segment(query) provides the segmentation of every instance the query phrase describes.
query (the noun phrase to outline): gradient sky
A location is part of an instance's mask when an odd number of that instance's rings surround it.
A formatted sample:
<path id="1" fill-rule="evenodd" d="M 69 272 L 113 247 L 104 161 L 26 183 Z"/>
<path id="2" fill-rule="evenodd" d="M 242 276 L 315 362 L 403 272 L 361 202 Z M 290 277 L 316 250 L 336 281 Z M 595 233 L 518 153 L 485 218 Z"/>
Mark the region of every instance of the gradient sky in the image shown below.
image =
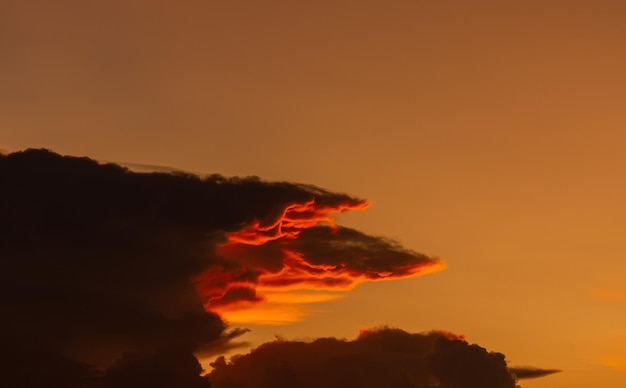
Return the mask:
<path id="1" fill-rule="evenodd" d="M 100 160 L 175 167 L 193 172 L 260 176 L 265 179 L 304 182 L 369 199 L 370 209 L 339 216 L 338 222 L 373 234 L 394 237 L 405 246 L 447 260 L 447 270 L 412 279 L 361 284 L 339 299 L 310 305 L 311 315 L 298 322 L 280 326 L 246 324 L 248 340 L 258 344 L 279 334 L 289 338 L 332 336 L 354 338 L 360 329 L 384 324 L 413 332 L 440 328 L 467 335 L 468 340 L 505 354 L 509 363 L 561 369 L 565 372 L 521 384 L 531 388 L 623 387 L 626 383 L 626 290 L 623 234 L 626 227 L 626 184 L 621 175 L 626 167 L 626 74 L 626 1 L 314 1 L 159 1 L 0 0 L 0 148 L 10 152 L 36 146 Z"/>

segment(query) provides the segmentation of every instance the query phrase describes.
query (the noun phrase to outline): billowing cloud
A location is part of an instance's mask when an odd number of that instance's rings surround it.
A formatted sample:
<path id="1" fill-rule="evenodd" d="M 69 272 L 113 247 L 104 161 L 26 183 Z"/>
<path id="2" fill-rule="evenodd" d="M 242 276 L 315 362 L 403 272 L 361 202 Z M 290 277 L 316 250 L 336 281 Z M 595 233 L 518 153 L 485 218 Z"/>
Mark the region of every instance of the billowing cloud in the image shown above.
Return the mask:
<path id="1" fill-rule="evenodd" d="M 438 388 L 480 388 L 484 387 L 503 388 L 516 388 L 515 381 L 522 379 L 537 378 L 559 372 L 559 370 L 528 367 L 508 368 L 503 354 L 495 352 L 490 352 L 476 344 L 469 344 L 464 341 L 441 337 L 436 340 L 434 350 L 431 355 L 429 364 L 433 374 L 439 382 Z"/>
<path id="2" fill-rule="evenodd" d="M 100 164 L 88 158 L 65 157 L 46 150 L 29 150 L 0 156 L 0 298 L 4 317 L 0 322 L 0 339 L 11 338 L 16 347 L 46 349 L 53 354 L 96 365 L 111 365 L 124 351 L 151 352 L 173 343 L 189 345 L 204 355 L 237 345 L 236 338 L 242 331 L 229 329 L 223 319 L 259 308 L 262 314 L 249 314 L 245 321 L 265 320 L 286 321 L 300 318 L 297 306 L 340 297 L 339 292 L 362 282 L 418 275 L 442 268 L 442 261 L 404 248 L 393 241 L 334 225 L 332 213 L 367 208 L 368 201 L 306 185 L 282 182 L 265 182 L 257 178 L 225 178 L 216 174 L 204 178 L 184 173 L 137 173 L 114 164 Z"/>
<path id="3" fill-rule="evenodd" d="M 438 386 L 442 388 L 478 388 L 482 387 L 505 388 L 515 388 L 515 378 L 509 371 L 503 354 L 490 352 L 475 344 L 470 345 L 466 342 L 457 340 L 449 340 L 440 336 L 435 342 L 434 350 L 430 358 L 429 363 L 432 373 L 439 382 Z"/>
<path id="4" fill-rule="evenodd" d="M 300 320 L 304 314 L 300 306 L 334 299 L 359 283 L 415 276 L 443 268 L 442 261 L 402 247 L 394 241 L 334 224 L 333 213 L 367 208 L 368 201 L 306 185 L 282 182 L 264 182 L 257 178 L 225 178 L 214 174 L 205 178 L 178 172 L 137 173 L 114 164 L 100 164 L 88 158 L 64 157 L 46 150 L 30 150 L 0 156 L 0 304 L 4 310 L 0 326 L 0 355 L 4 361 L 3 381 L 14 387 L 54 386 L 99 388 L 135 386 L 209 387 L 194 354 L 207 357 L 241 345 L 238 338 L 245 330 L 229 328 L 225 320 L 274 324 Z M 510 387 L 517 377 L 542 374 L 507 369 L 503 356 L 464 342 L 461 337 L 441 332 L 414 334 L 388 329 L 363 333 L 355 342 L 324 338 L 310 343 L 284 341 L 266 344 L 228 364 L 221 358 L 211 376 L 216 387 L 279 386 Z M 460 381 L 490 382 L 484 385 L 458 385 Z"/>
<path id="5" fill-rule="evenodd" d="M 279 340 L 262 345 L 245 355 L 233 357 L 228 363 L 222 356 L 213 365 L 214 369 L 209 376 L 214 388 L 315 387 L 366 387 L 447 388 L 515 388 L 517 377 L 507 366 L 504 355 L 488 351 L 477 345 L 466 342 L 463 337 L 444 332 L 434 332 L 414 334 L 397 329 L 384 328 L 364 332 L 355 340 L 351 341 L 329 338 L 323 338 L 308 342 Z"/>

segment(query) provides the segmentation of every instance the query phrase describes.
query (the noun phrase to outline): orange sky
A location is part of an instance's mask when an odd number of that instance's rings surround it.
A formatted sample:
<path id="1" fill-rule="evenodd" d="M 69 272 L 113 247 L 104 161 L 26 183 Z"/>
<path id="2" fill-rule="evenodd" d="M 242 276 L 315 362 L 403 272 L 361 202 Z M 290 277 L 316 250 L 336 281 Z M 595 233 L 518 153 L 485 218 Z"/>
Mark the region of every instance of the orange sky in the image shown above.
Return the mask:
<path id="1" fill-rule="evenodd" d="M 259 343 L 280 334 L 288 338 L 330 336 L 354 338 L 360 329 L 385 324 L 411 331 L 442 329 L 465 334 L 470 341 L 505 354 L 510 363 L 562 369 L 564 373 L 521 383 L 529 388 L 622 388 L 626 382 L 626 290 L 623 233 L 626 228 L 626 184 L 621 176 L 626 166 L 626 117 L 623 112 L 626 101 L 626 3 L 622 1 L 315 1 L 150 1 L 8 0 L 0 4 L 0 150 L 46 147 L 63 154 L 86 155 L 101 160 L 175 167 L 191 171 L 235 175 L 258 175 L 266 179 L 304 182 L 366 198 L 372 203 L 368 210 L 336 216 L 339 223 L 373 234 L 394 237 L 411 249 L 446 259 L 447 270 L 417 278 L 364 284 L 324 302 L 302 304 L 302 320 L 282 326 L 247 324 L 249 341 Z"/>

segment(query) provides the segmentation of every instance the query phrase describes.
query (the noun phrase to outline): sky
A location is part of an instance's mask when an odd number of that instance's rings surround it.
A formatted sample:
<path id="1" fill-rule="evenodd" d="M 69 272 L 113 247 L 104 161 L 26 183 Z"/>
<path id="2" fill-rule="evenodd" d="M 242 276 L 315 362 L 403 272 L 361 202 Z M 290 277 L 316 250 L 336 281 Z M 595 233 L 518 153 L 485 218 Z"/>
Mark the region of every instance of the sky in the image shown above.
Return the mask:
<path id="1" fill-rule="evenodd" d="M 63 155 L 86 156 L 98 161 L 121 163 L 135 169 L 162 171 L 169 167 L 195 173 L 261 177 L 265 181 L 299 182 L 346 194 L 353 207 L 369 207 L 334 215 L 335 224 L 367 235 L 391 238 L 420 257 L 441 258 L 447 268 L 420 276 L 402 276 L 390 281 L 365 281 L 321 294 L 307 290 L 314 303 L 296 303 L 280 323 L 275 311 L 264 311 L 269 318 L 262 322 L 231 315 L 230 326 L 251 330 L 237 339 L 257 346 L 273 339 L 357 338 L 359 331 L 386 325 L 412 333 L 442 330 L 464 335 L 469 342 L 505 354 L 509 365 L 557 369 L 563 372 L 519 383 L 526 388 L 623 387 L 626 382 L 626 291 L 623 237 L 626 211 L 622 203 L 626 188 L 619 174 L 626 166 L 626 120 L 621 109 L 626 101 L 625 3 L 621 1 L 318 1 L 91 1 L 0 0 L 0 149 L 10 152 L 43 147 Z M 257 290 L 280 301 L 281 294 L 266 288 Z M 273 305 L 260 303 L 249 307 L 253 310 Z"/>

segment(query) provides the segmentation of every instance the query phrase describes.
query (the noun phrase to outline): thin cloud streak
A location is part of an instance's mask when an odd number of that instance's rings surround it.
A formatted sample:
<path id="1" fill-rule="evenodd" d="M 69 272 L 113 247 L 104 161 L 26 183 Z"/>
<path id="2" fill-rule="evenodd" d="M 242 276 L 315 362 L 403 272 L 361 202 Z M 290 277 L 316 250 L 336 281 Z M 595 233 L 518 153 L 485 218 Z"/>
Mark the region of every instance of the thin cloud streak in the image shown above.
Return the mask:
<path id="1" fill-rule="evenodd" d="M 529 379 L 538 378 L 561 372 L 561 370 L 555 369 L 542 369 L 531 367 L 512 367 L 508 370 L 513 374 L 514 374 L 516 378 L 521 379 Z"/>

